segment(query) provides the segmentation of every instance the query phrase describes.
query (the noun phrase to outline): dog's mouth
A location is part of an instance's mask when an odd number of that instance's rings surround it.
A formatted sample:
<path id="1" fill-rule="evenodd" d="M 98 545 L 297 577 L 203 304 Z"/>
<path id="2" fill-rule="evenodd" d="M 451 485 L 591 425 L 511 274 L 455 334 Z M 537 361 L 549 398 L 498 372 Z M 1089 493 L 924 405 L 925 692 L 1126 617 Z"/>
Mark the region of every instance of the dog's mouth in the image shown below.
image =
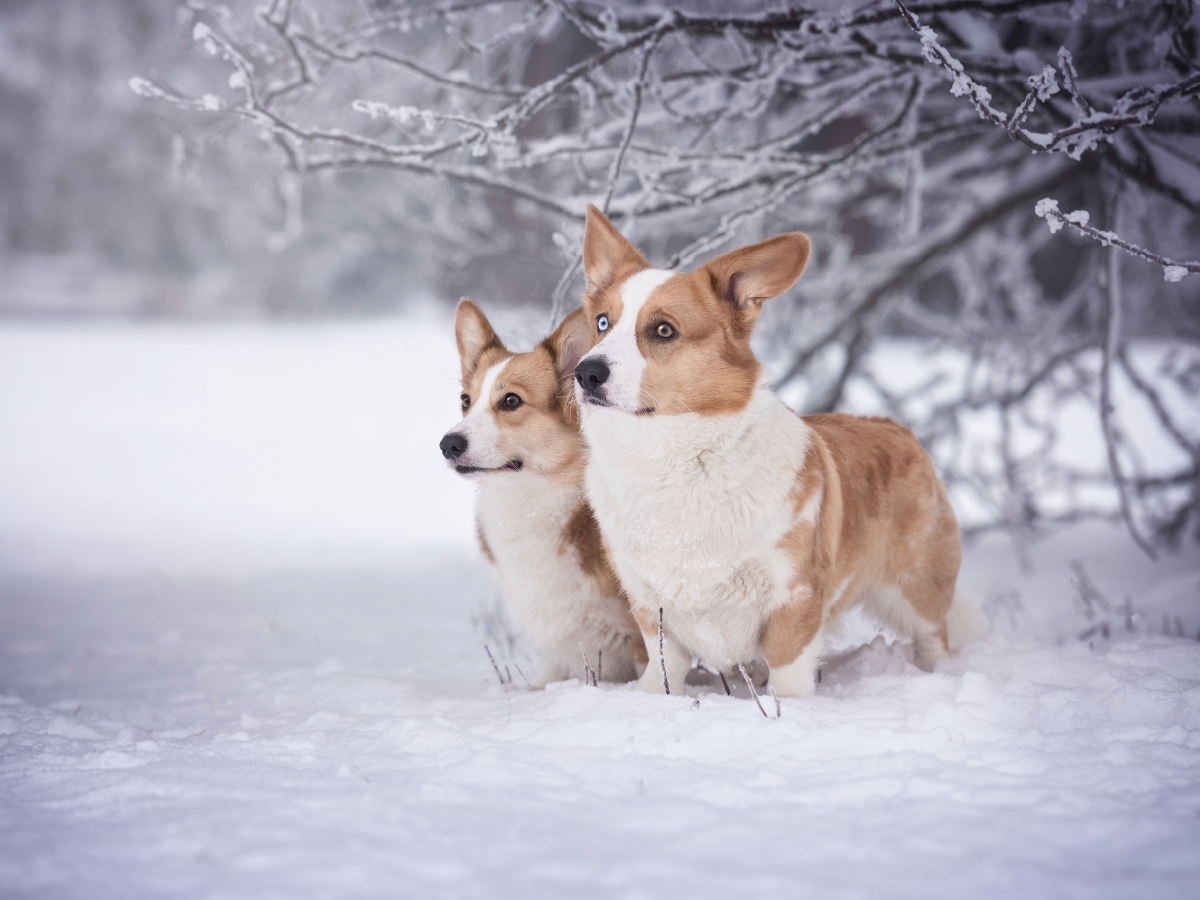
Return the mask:
<path id="1" fill-rule="evenodd" d="M 602 408 L 623 409 L 615 406 L 603 397 L 585 393 L 582 399 L 584 403 Z M 656 411 L 654 407 L 645 407 L 637 410 L 626 410 L 637 416 L 648 416 L 653 415 Z"/>
<path id="2" fill-rule="evenodd" d="M 508 471 L 521 471 L 523 468 L 523 461 L 519 459 L 515 459 L 508 462 L 501 466 L 492 468 L 460 465 L 455 465 L 455 471 L 461 475 L 498 473 Z"/>

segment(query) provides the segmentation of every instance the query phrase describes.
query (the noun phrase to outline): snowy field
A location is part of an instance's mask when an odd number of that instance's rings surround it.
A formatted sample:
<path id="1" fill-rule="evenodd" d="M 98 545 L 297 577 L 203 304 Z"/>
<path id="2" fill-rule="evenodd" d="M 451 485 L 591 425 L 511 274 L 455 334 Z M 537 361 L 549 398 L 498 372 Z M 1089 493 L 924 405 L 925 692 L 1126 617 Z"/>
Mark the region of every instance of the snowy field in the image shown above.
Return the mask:
<path id="1" fill-rule="evenodd" d="M 826 664 L 818 697 L 784 701 L 780 720 L 763 718 L 743 687 L 730 698 L 715 684 L 690 684 L 687 697 L 655 697 L 568 681 L 539 694 L 500 686 L 482 647 L 488 639 L 519 687 L 527 656 L 497 644 L 493 593 L 472 539 L 470 488 L 444 469 L 435 444 L 457 415 L 457 361 L 449 320 L 430 315 L 400 322 L 314 326 L 0 325 L 0 896 L 113 898 L 542 897 L 1104 898 L 1200 897 L 1200 559 L 1194 551 L 1153 566 L 1111 525 L 1078 526 L 1034 546 L 1034 569 L 1024 572 L 1000 536 L 969 549 L 961 584 L 989 610 L 994 634 L 924 675 L 896 645 L 847 646 Z M 1103 594 L 1089 617 L 1080 598 L 1079 572 Z"/>

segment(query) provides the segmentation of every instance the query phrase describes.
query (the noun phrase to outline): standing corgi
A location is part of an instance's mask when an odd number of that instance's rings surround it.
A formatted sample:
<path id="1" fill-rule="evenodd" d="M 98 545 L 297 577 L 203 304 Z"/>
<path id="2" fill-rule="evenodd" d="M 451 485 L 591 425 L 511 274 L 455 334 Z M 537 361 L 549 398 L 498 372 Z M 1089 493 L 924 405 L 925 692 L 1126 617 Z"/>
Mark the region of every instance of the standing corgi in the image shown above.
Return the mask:
<path id="1" fill-rule="evenodd" d="M 669 686 L 681 691 L 693 655 L 723 670 L 763 657 L 769 668 L 769 683 L 781 696 L 811 696 L 828 626 L 856 603 L 914 642 L 918 663 L 928 670 L 954 645 L 981 633 L 986 621 L 955 589 L 962 552 L 957 522 L 930 459 L 911 432 L 889 420 L 834 414 L 799 417 L 769 390 L 749 342 L 762 302 L 787 291 L 803 273 L 810 245 L 805 234 L 785 234 L 722 256 L 687 274 L 653 269 L 596 208 L 589 207 L 582 258 L 588 282 L 583 304 L 598 341 L 575 368 L 581 426 L 589 448 L 585 488 L 652 658 L 657 657 L 660 608 L 665 636 L 663 654 Z M 657 663 L 649 666 L 638 684 L 644 691 L 663 692 L 663 676 Z"/>
<path id="2" fill-rule="evenodd" d="M 595 520 L 582 492 L 584 453 L 569 382 L 576 363 L 593 341 L 590 321 L 578 309 L 530 353 L 515 354 L 506 349 L 479 308 L 467 298 L 456 307 L 456 335 L 462 370 L 462 422 L 441 439 L 440 450 L 453 470 L 480 483 L 476 507 L 479 540 L 515 626 L 541 654 L 540 664 L 528 682 L 537 689 L 553 681 L 585 674 L 581 643 L 591 664 L 605 680 L 626 681 L 634 678 L 647 657 L 619 584 L 607 560 Z"/>

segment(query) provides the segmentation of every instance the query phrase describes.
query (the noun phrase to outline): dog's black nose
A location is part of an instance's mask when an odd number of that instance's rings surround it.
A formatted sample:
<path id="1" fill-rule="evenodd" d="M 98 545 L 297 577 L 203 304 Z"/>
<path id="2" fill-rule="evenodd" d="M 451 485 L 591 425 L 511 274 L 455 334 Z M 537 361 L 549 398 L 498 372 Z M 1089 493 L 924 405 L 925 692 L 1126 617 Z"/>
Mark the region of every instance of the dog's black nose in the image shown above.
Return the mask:
<path id="1" fill-rule="evenodd" d="M 608 379 L 610 375 L 610 370 L 607 363 L 602 357 L 586 359 L 580 362 L 575 369 L 575 378 L 579 385 L 588 393 L 596 393 Z"/>
<path id="2" fill-rule="evenodd" d="M 449 433 L 442 438 L 440 442 L 440 448 L 444 457 L 448 459 L 458 459 L 466 450 L 468 446 L 468 442 L 465 435 L 458 433 Z"/>

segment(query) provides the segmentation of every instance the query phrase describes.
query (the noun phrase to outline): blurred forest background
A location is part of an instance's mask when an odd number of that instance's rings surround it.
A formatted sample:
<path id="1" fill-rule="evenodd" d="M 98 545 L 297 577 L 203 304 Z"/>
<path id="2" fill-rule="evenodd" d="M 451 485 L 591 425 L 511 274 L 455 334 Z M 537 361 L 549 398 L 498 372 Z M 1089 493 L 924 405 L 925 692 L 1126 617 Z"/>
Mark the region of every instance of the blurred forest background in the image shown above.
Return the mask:
<path id="1" fill-rule="evenodd" d="M 756 340 L 781 392 L 798 409 L 890 414 L 913 428 L 938 461 L 968 533 L 1004 527 L 1023 541 L 1050 523 L 1119 516 L 1150 556 L 1200 536 L 1200 218 L 1200 21 L 1191 0 L 953 0 L 781 3 L 604 3 L 587 0 L 259 0 L 221 4 L 190 0 L 3 0 L 0 16 L 0 315 L 252 318 L 401 314 L 432 297 L 448 305 L 467 292 L 490 308 L 525 308 L 542 331 L 574 304 L 583 282 L 577 265 L 585 204 L 596 202 L 657 266 L 689 268 L 729 248 L 792 229 L 810 233 L 816 254 L 797 290 L 771 306 Z"/>

